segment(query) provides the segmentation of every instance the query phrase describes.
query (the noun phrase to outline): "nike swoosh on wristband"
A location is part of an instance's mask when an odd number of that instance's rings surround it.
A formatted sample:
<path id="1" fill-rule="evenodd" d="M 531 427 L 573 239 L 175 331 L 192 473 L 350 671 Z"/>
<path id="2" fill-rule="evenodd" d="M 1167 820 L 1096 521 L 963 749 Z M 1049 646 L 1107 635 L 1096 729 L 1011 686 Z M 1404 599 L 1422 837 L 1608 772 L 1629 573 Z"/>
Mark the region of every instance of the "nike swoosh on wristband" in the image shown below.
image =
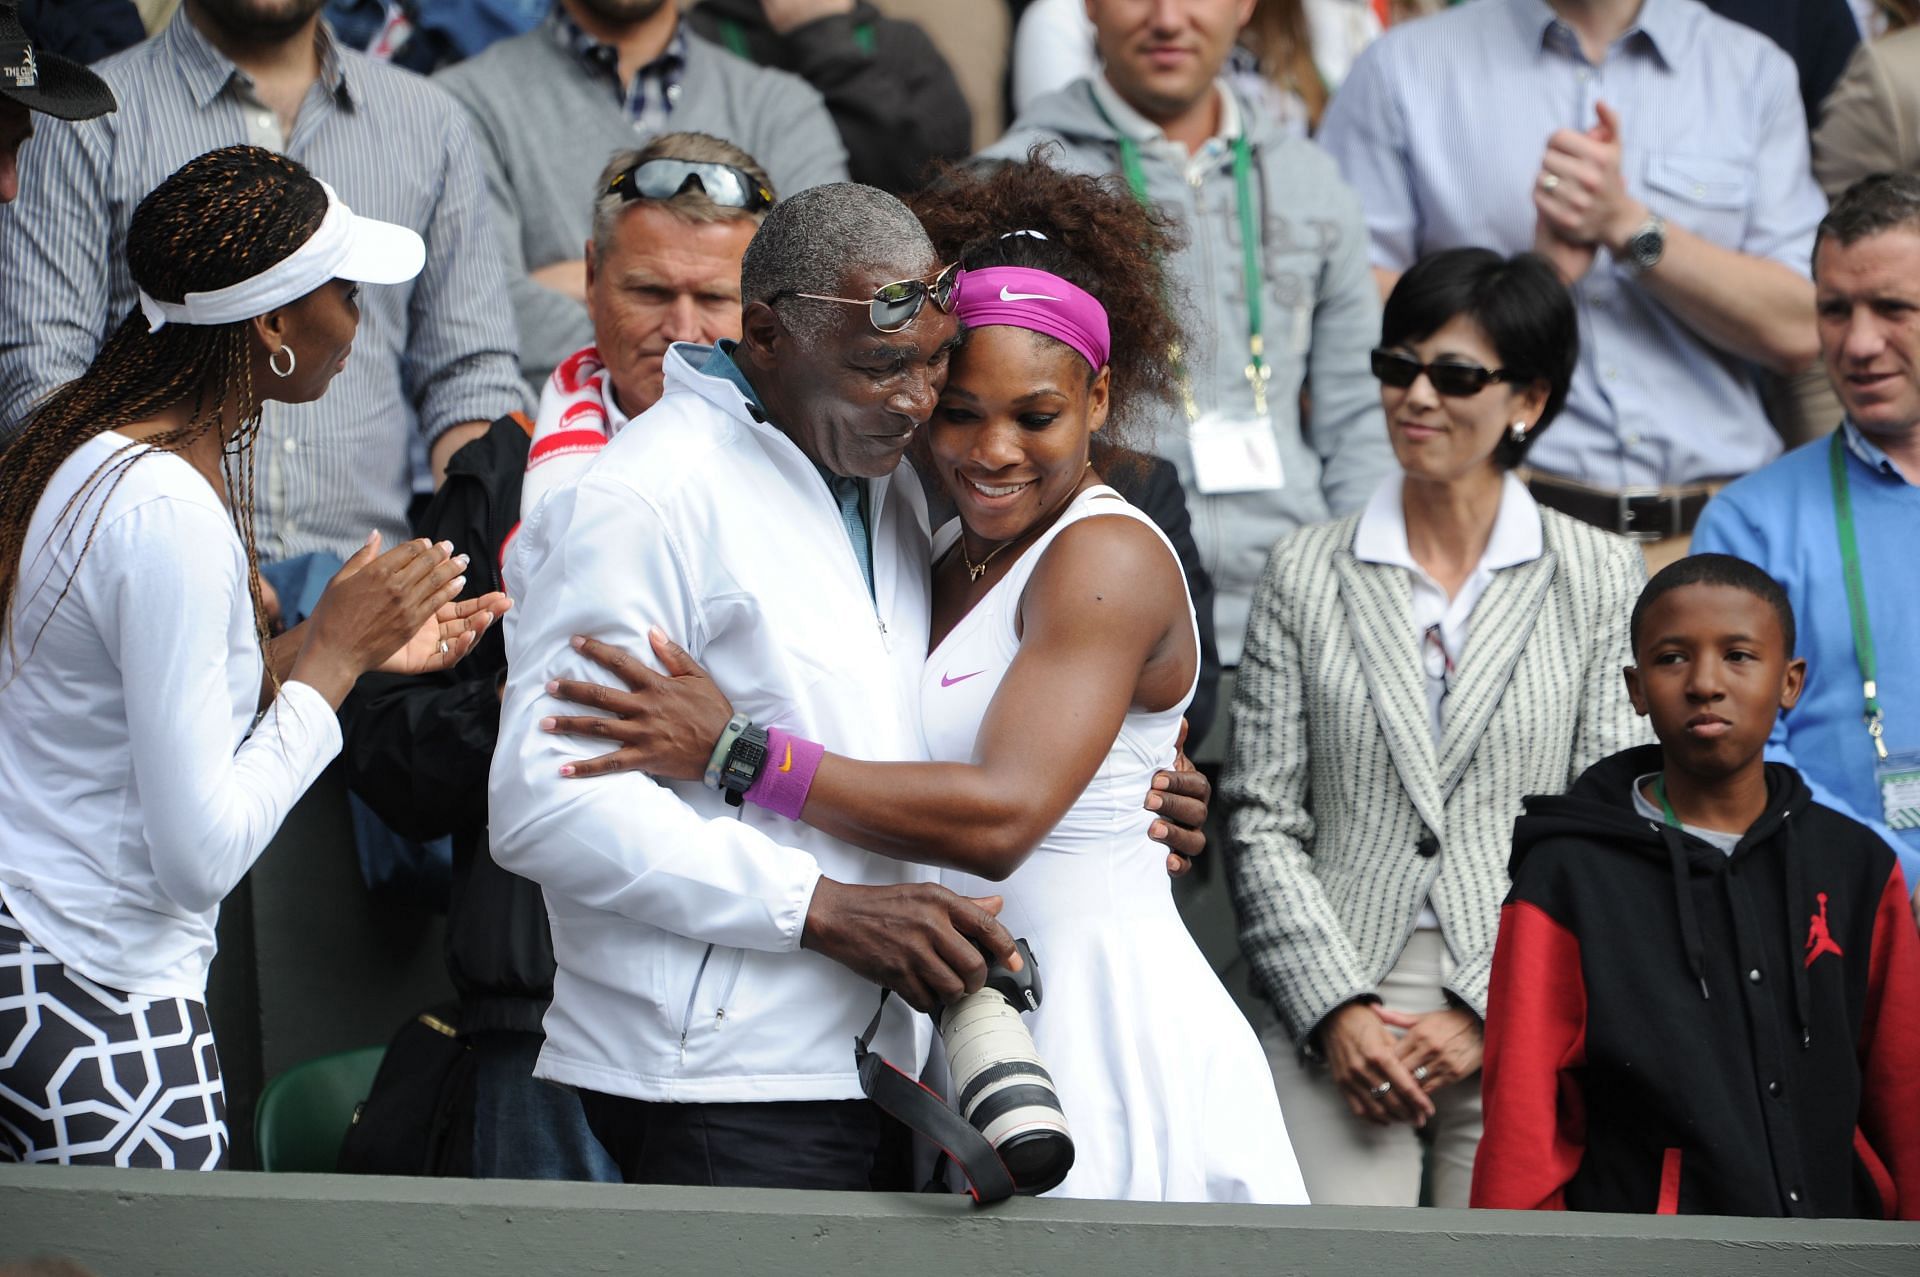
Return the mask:
<path id="1" fill-rule="evenodd" d="M 1041 294 L 1011 293 L 1005 285 L 1000 288 L 999 299 L 1005 302 L 1011 302 L 1025 300 L 1044 300 L 1057 302 L 1063 300 L 1059 298 Z"/>
<path id="2" fill-rule="evenodd" d="M 945 688 L 979 675 L 986 671 L 982 670 L 955 677 L 943 675 L 941 679 L 941 686 Z"/>
<path id="3" fill-rule="evenodd" d="M 792 745 L 790 741 L 786 743 L 784 759 L 777 769 L 782 773 L 790 773 L 793 761 L 792 754 Z"/>

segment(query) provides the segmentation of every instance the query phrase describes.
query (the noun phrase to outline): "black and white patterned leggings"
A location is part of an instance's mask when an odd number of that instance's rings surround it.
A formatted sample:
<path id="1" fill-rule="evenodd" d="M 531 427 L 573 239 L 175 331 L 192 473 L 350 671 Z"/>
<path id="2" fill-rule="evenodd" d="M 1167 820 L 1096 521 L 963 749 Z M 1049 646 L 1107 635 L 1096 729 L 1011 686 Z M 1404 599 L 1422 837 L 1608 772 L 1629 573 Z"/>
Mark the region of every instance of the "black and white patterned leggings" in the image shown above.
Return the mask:
<path id="1" fill-rule="evenodd" d="M 61 1163 L 212 1170 L 224 1166 L 228 1147 L 224 1090 L 205 1006 L 183 997 L 156 997 L 118 992 L 88 980 L 33 943 L 6 910 L 0 906 L 0 1161 Z"/>

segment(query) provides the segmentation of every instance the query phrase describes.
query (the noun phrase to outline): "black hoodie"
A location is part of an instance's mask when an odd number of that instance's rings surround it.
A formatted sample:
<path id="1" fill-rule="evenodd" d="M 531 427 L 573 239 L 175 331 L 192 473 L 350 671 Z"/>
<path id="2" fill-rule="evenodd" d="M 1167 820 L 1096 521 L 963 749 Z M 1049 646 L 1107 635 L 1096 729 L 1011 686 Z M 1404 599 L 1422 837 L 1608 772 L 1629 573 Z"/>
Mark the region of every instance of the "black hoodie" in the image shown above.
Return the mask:
<path id="1" fill-rule="evenodd" d="M 1619 753 L 1591 767 L 1565 796 L 1528 798 L 1516 826 L 1511 889 L 1503 913 L 1490 982 L 1483 1087 L 1485 1130 L 1472 1183 L 1474 1206 L 1767 1216 L 1920 1218 L 1920 943 L 1893 851 L 1861 824 L 1815 802 L 1797 771 L 1767 763 L 1768 808 L 1731 853 L 1635 811 L 1634 779 L 1662 768 L 1659 746 Z"/>

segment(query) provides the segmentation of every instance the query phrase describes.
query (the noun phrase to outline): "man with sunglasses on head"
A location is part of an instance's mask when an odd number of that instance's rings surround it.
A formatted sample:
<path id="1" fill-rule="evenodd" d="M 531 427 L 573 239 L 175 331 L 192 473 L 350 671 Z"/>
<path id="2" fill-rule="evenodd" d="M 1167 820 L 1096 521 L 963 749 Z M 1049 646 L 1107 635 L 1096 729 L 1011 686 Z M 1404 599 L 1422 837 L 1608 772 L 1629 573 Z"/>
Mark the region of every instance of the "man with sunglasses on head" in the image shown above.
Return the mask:
<path id="1" fill-rule="evenodd" d="M 895 1190 L 911 1187 L 906 1130 L 864 1097 L 852 1045 L 866 1032 L 876 1053 L 911 1072 L 927 1056 L 931 1008 L 981 987 L 989 961 L 1018 961 L 995 899 L 967 900 L 933 883 L 933 871 L 883 857 L 740 800 L 753 784 L 796 765 L 767 751 L 766 725 L 777 725 L 875 760 L 925 761 L 918 701 L 930 623 L 930 543 L 925 496 L 905 454 L 914 431 L 932 415 L 958 335 L 954 267 L 936 260 L 924 230 L 900 201 L 874 188 L 836 183 L 789 196 L 770 213 L 743 257 L 741 339 L 669 348 L 660 403 L 605 444 L 585 473 L 530 505 L 505 564 L 526 622 L 506 632 L 510 666 L 490 790 L 493 858 L 543 887 L 559 963 L 537 1076 L 576 1089 L 593 1132 L 630 1182 Z M 635 687 L 690 655 L 729 691 L 737 710 L 703 783 L 674 783 L 588 764 L 609 742 L 556 730 L 578 701 L 619 714 L 622 694 L 593 686 L 611 669 Z M 902 995 L 882 1004 L 876 985 Z"/>
<path id="2" fill-rule="evenodd" d="M 487 175 L 495 226 L 505 253 L 523 374 L 535 386 L 593 335 L 580 248 L 588 233 L 587 210 L 580 200 L 604 156 L 669 130 L 704 132 L 761 157 L 777 189 L 787 193 L 848 177 L 846 150 L 822 96 L 798 76 L 745 61 L 693 31 L 674 0 L 556 0 L 550 16 L 533 30 L 501 41 L 434 76 L 472 114 Z"/>
<path id="3" fill-rule="evenodd" d="M 542 395 L 537 421 L 517 413 L 500 419 L 449 461 L 447 481 L 421 519 L 419 534 L 487 548 L 469 566 L 469 594 L 503 588 L 499 566 L 526 504 L 576 478 L 606 441 L 661 397 L 663 360 L 672 341 L 708 343 L 740 335 L 740 257 L 774 200 L 773 186 L 755 159 L 729 143 L 700 134 L 670 133 L 614 155 L 601 175 L 584 252 L 594 340 L 562 361 Z M 439 676 L 369 676 L 343 706 L 344 762 L 352 789 L 395 829 L 420 839 L 452 835 L 455 850 L 447 949 L 449 971 L 460 998 L 460 1028 L 472 1062 L 473 1118 L 470 1171 L 477 1177 L 618 1180 L 618 1170 L 589 1132 L 575 1094 L 534 1079 L 543 1016 L 552 997 L 555 961 L 540 887 L 498 866 L 487 852 L 487 780 L 499 727 L 507 654 L 499 635 L 490 632 L 468 660 Z M 449 1169 L 470 1169 L 458 1154 Z"/>

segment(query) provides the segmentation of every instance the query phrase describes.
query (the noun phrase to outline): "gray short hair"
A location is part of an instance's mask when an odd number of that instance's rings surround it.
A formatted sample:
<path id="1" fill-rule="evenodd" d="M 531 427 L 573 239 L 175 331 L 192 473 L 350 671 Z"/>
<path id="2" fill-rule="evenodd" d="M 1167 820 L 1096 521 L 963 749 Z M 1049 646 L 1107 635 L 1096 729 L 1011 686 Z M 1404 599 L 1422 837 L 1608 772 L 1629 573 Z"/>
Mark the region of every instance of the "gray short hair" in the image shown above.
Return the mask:
<path id="1" fill-rule="evenodd" d="M 617 175 L 651 159 L 671 159 L 694 163 L 716 163 L 740 169 L 767 191 L 774 192 L 773 185 L 757 161 L 742 149 L 722 139 L 695 131 L 661 134 L 640 148 L 615 151 L 595 183 L 591 241 L 596 261 L 607 246 L 623 212 L 642 204 L 663 208 L 691 224 L 707 224 L 737 220 L 762 222 L 766 211 L 757 212 L 716 204 L 702 190 L 686 189 L 663 201 L 634 201 L 607 190 Z"/>
<path id="2" fill-rule="evenodd" d="M 1864 177 L 1851 185 L 1840 195 L 1818 227 L 1814 244 L 1814 259 L 1816 264 L 1821 243 L 1830 237 L 1844 247 L 1867 237 L 1902 228 L 1920 232 L 1920 175 L 1903 173 L 1881 173 Z"/>
<path id="3" fill-rule="evenodd" d="M 917 218 L 898 198 L 880 190 L 851 182 L 812 187 L 783 201 L 771 211 L 746 250 L 742 265 L 742 302 L 763 301 L 798 292 L 834 295 L 848 272 L 865 269 L 898 271 L 901 278 L 927 272 L 936 264 L 933 245 Z M 832 330 L 832 313 L 851 309 L 803 299 L 786 303 L 796 334 Z"/>

